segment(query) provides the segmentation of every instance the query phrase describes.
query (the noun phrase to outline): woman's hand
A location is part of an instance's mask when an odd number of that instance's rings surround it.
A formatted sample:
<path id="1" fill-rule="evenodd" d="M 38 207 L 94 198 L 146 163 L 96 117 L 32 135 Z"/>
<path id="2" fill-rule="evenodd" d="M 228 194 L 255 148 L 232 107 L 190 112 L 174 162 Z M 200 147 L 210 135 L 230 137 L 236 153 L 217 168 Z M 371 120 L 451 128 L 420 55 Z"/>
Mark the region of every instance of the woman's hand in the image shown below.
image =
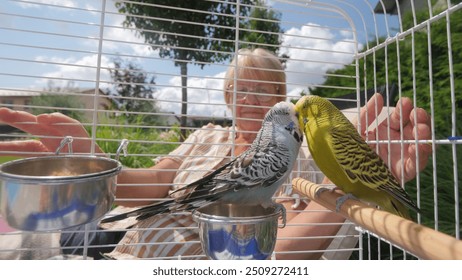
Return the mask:
<path id="1" fill-rule="evenodd" d="M 422 140 L 431 138 L 431 132 L 430 117 L 424 109 L 420 108 L 413 108 L 411 99 L 404 97 L 399 100 L 395 108 L 390 110 L 389 122 L 385 120 L 372 130 L 366 131 L 368 126 L 374 123 L 377 115 L 376 110 L 380 113 L 383 107 L 383 95 L 376 93 L 361 110 L 360 116 L 362 136 L 365 138 L 365 132 L 367 131 L 367 140 L 372 141 L 377 140 L 413 140 L 418 139 Z M 432 148 L 430 144 L 419 144 L 417 149 L 416 143 L 392 144 L 383 143 L 379 144 L 378 153 L 381 158 L 385 161 L 395 176 L 400 182 L 402 178 L 406 182 L 415 178 L 417 173 L 424 169 L 428 161 Z M 371 147 L 375 150 L 377 145 L 371 143 Z M 389 157 L 391 162 L 388 162 Z"/>
<path id="2" fill-rule="evenodd" d="M 76 120 L 59 113 L 43 114 L 36 116 L 27 112 L 21 111 L 16 111 L 6 108 L 0 108 L 0 122 L 17 128 L 25 132 L 37 136 L 39 140 L 9 141 L 0 142 L 0 151 L 2 151 L 2 155 L 27 156 L 35 155 L 38 153 L 54 153 L 65 136 L 73 136 L 72 148 L 74 153 L 91 153 L 91 140 L 87 132 L 81 123 Z M 101 149 L 96 144 L 95 149 L 95 154 L 102 153 Z M 60 152 L 67 152 L 67 144 Z"/>

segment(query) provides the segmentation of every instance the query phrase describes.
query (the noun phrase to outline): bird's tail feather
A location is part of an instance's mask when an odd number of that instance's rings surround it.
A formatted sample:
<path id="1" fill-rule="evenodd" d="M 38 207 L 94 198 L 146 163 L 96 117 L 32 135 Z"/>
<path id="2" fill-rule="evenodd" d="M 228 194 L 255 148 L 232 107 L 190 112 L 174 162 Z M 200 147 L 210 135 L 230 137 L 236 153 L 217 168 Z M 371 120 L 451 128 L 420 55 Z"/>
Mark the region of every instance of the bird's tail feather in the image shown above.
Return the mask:
<path id="1" fill-rule="evenodd" d="M 416 212 L 417 213 L 421 213 L 421 211 L 409 196 L 404 190 L 405 189 L 398 188 L 400 189 L 397 188 L 393 189 L 384 189 L 384 191 L 390 196 L 392 207 L 398 212 L 396 213 L 408 212 L 407 208 L 412 210 Z"/>
<path id="2" fill-rule="evenodd" d="M 391 207 L 390 212 L 394 213 L 397 215 L 409 220 L 412 220 L 412 218 L 409 212 L 409 210 L 400 200 L 396 199 L 393 197 L 391 197 L 389 201 L 390 201 L 390 205 Z M 413 210 L 415 209 L 413 208 L 412 208 Z"/>
<path id="3" fill-rule="evenodd" d="M 148 218 L 157 214 L 167 213 L 171 211 L 174 204 L 174 200 L 172 199 L 166 201 L 146 206 L 124 213 L 102 219 L 100 223 L 106 223 L 113 222 L 125 219 L 131 217 L 138 216 L 136 220 L 142 220 Z"/>

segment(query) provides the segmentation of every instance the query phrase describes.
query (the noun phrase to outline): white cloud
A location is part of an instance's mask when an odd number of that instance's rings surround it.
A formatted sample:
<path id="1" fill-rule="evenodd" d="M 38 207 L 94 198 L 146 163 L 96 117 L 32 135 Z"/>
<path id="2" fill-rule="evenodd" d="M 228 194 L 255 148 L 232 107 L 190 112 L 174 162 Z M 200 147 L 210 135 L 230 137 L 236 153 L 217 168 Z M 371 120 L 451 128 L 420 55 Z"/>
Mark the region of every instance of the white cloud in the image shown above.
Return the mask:
<path id="1" fill-rule="evenodd" d="M 106 51 L 111 51 L 115 53 L 123 53 L 136 56 L 140 56 L 144 57 L 146 56 L 151 57 L 158 52 L 153 52 L 149 45 L 145 44 L 143 39 L 135 34 L 135 32 L 128 29 L 122 28 L 106 28 L 104 36 L 105 40 L 104 43 L 104 47 Z M 118 22 L 113 22 L 109 25 L 114 26 L 122 26 L 122 21 Z"/>
<path id="2" fill-rule="evenodd" d="M 68 81 L 74 81 L 75 85 L 79 87 L 88 87 L 94 86 L 94 82 L 96 82 L 97 76 L 97 69 L 98 57 L 95 53 L 94 55 L 84 56 L 79 58 L 69 57 L 65 58 L 61 57 L 46 57 L 40 56 L 35 58 L 38 61 L 49 61 L 54 63 L 55 70 L 47 73 L 42 74 L 45 78 L 36 81 L 36 85 L 42 87 L 46 86 L 51 77 L 55 86 L 65 87 L 68 83 Z M 110 81 L 109 72 L 103 69 L 100 74 L 100 80 L 105 81 Z M 101 67 L 107 67 L 110 63 L 106 56 L 101 56 Z M 102 83 L 101 87 L 105 87 L 107 85 Z M 88 83 L 88 86 L 84 85 Z"/>
<path id="3" fill-rule="evenodd" d="M 18 5 L 24 8 L 37 8 L 41 6 L 39 5 L 35 5 L 38 4 L 52 5 L 68 7 L 74 8 L 72 7 L 78 7 L 78 1 L 72 0 L 36 0 L 33 2 L 37 4 L 35 4 L 23 2 L 18 2 Z"/>
<path id="4" fill-rule="evenodd" d="M 200 116 L 213 116 L 222 117 L 225 113 L 223 112 L 227 110 L 224 100 L 222 86 L 223 88 L 223 80 L 224 72 L 223 72 L 216 75 L 199 78 L 192 78 L 188 79 L 188 114 Z M 175 77 L 170 79 L 167 86 L 162 88 L 158 88 L 159 91 L 155 94 L 155 98 L 161 101 L 159 103 L 163 111 L 172 112 L 179 114 L 181 111 L 181 102 L 182 98 L 180 77 Z M 229 116 L 230 112 L 225 112 Z"/>
<path id="5" fill-rule="evenodd" d="M 343 66 L 352 62 L 355 48 L 350 32 L 342 31 L 335 31 L 315 24 L 309 23 L 299 28 L 292 28 L 286 31 L 283 37 L 281 52 L 289 55 L 290 59 L 287 63 L 287 70 L 288 94 L 298 96 L 302 90 L 306 90 L 308 86 L 322 83 L 325 79 L 325 75 L 326 71 L 342 68 Z"/>

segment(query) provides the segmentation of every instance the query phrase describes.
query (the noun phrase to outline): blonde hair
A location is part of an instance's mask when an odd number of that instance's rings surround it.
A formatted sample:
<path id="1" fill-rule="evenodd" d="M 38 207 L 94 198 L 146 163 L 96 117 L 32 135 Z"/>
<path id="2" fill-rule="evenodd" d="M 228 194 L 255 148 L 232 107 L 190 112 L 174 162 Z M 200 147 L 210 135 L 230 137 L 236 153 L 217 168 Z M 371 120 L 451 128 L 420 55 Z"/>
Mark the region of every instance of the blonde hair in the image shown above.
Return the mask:
<path id="1" fill-rule="evenodd" d="M 284 69 L 278 57 L 273 53 L 267 50 L 260 48 L 250 49 L 244 48 L 239 50 L 237 54 L 232 61 L 225 75 L 224 88 L 224 95 L 225 101 L 228 106 L 232 103 L 233 93 L 232 87 L 233 87 L 235 78 L 242 81 L 269 82 L 273 84 L 277 90 L 277 94 L 282 96 L 277 101 L 284 101 L 286 97 L 286 79 Z M 237 75 L 235 75 L 235 71 L 237 68 Z"/>

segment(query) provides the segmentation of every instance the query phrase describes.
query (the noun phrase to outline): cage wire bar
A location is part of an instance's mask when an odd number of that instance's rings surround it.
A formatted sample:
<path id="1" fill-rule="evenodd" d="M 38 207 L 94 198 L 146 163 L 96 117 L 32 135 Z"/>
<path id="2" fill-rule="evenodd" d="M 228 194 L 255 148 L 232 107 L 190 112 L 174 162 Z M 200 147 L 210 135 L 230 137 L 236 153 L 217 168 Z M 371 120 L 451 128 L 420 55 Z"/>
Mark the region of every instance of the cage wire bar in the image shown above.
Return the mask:
<path id="1" fill-rule="evenodd" d="M 432 153 L 425 169 L 409 182 L 400 181 L 424 212 L 416 217 L 418 223 L 460 239 L 460 201 L 459 187 L 461 147 L 460 108 L 462 101 L 460 80 L 462 15 L 460 1 L 337 0 L 315 1 L 276 0 L 272 1 L 196 1 L 204 4 L 230 6 L 230 10 L 240 12 L 250 9 L 250 14 L 211 12 L 198 7 L 168 4 L 152 1 L 116 1 L 124 5 L 169 11 L 155 15 L 136 15 L 118 10 L 113 0 L 63 2 L 7 0 L 0 11 L 0 106 L 37 114 L 59 111 L 80 121 L 89 132 L 89 138 L 78 137 L 74 140 L 89 140 L 92 144 L 90 149 L 85 151 L 74 148 L 74 153 L 114 157 L 119 141 L 125 138 L 129 139 L 128 155 L 120 159 L 125 168 L 139 175 L 181 144 L 180 132 L 193 133 L 209 123 L 216 125 L 213 129 L 235 135 L 236 102 L 226 106 L 223 95 L 224 74 L 229 67 L 238 67 L 229 63 L 242 46 L 274 49 L 285 65 L 287 100 L 297 100 L 303 94 L 318 94 L 328 97 L 351 119 L 359 116 L 359 108 L 376 92 L 382 93 L 387 106 L 381 116 L 384 122 L 389 122 L 388 116 L 400 97 L 412 97 L 414 107 L 421 107 L 431 114 L 431 140 L 419 140 L 432 146 Z M 0 259 L 32 259 L 71 258 L 66 252 L 71 249 L 80 249 L 80 255 L 72 258 L 91 258 L 88 252 L 99 246 L 111 251 L 116 244 L 91 245 L 87 242 L 93 234 L 103 232 L 120 232 L 123 228 L 96 229 L 87 225 L 81 228 L 42 232 L 19 231 L 9 227 L 4 219 L 0 219 Z M 169 259 L 192 259 L 205 257 L 200 250 L 193 251 L 200 244 L 198 239 L 177 234 L 183 230 L 197 230 L 196 224 L 172 224 L 165 226 L 141 224 L 128 230 L 135 238 L 129 242 L 122 240 L 124 246 L 137 253 L 121 255 L 126 258 Z M 416 259 L 413 255 L 380 236 L 362 229 L 347 221 L 331 246 L 323 250 L 303 251 L 275 251 L 275 258 L 321 253 L 325 259 Z M 295 178 L 323 178 L 317 169 L 302 169 L 306 165 L 313 166 L 312 159 L 299 157 L 297 163 L 298 169 L 282 187 L 294 200 L 294 206 L 304 203 L 304 197 L 292 192 L 291 180 Z M 161 54 L 159 50 L 169 35 L 198 43 L 185 45 L 167 45 L 168 50 L 215 55 L 215 60 L 207 60 L 202 56 L 192 61 Z M 39 129 L 32 135 L 2 124 L 0 115 L 0 141 L 41 139 L 59 141 L 58 136 L 50 136 Z M 53 152 L 8 151 L 0 149 L 0 163 L 16 158 L 47 155 Z M 214 144 L 218 150 L 231 150 L 230 155 L 209 155 L 208 160 L 231 159 L 237 144 L 232 136 L 226 143 Z M 404 159 L 404 144 L 421 142 L 404 140 L 401 134 L 401 140 L 366 140 L 378 150 L 381 145 L 399 145 Z M 86 241 L 81 245 L 61 245 L 60 236 L 70 233 L 80 233 Z M 233 24 L 221 25 L 191 21 L 201 15 L 226 18 Z M 133 21 L 148 22 L 158 26 L 183 26 L 185 29 L 159 29 L 123 23 L 130 16 Z M 134 184 L 119 182 L 118 187 L 160 188 L 167 185 L 155 182 Z M 156 202 L 163 198 L 132 197 L 128 199 L 117 198 L 115 203 Z M 197 27 L 216 31 L 215 36 L 193 35 L 183 30 Z M 210 169 L 186 169 L 189 178 L 201 178 Z M 198 44 L 204 40 L 228 45 L 225 49 L 211 49 Z M 159 253 L 161 246 L 171 248 L 182 247 L 174 255 L 165 256 Z M 279 239 L 306 242 L 318 240 L 318 235 Z M 286 225 L 293 227 L 333 226 L 329 223 L 319 224 L 301 223 Z M 36 124 L 32 119 L 15 125 L 32 127 Z M 301 213 L 304 209 L 286 209 L 290 213 Z M 279 29 L 265 30 L 271 24 L 279 25 Z M 146 41 L 146 36 L 158 36 L 158 40 Z M 159 240 L 149 239 L 154 235 L 164 236 Z M 187 65 L 187 71 L 180 72 L 181 65 Z M 188 104 L 186 113 L 182 111 L 182 104 Z M 187 19 L 179 17 L 185 12 L 189 14 Z M 181 98 L 187 89 L 187 101 Z M 254 38 L 267 38 L 256 43 Z M 239 93 L 234 85 L 233 95 Z M 105 152 L 99 153 L 96 144 Z"/>

